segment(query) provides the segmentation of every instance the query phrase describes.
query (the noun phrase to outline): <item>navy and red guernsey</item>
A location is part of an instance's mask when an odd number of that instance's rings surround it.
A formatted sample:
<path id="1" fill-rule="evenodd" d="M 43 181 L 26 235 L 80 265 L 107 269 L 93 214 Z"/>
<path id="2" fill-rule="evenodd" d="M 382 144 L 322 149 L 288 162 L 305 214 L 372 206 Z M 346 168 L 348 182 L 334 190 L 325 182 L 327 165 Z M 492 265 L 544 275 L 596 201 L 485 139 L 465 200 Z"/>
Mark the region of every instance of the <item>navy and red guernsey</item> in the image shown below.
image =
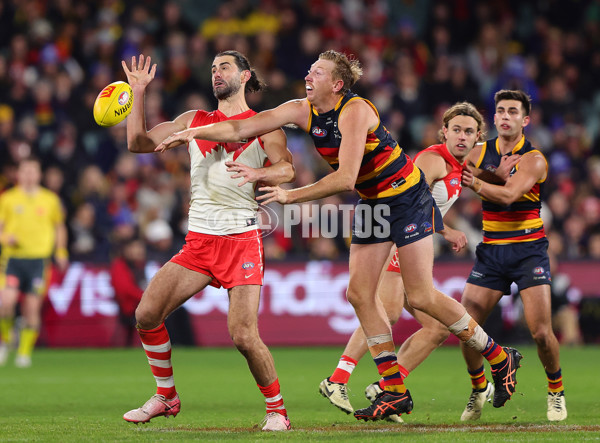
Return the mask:
<path id="1" fill-rule="evenodd" d="M 483 213 L 483 244 L 503 244 L 533 241 L 545 237 L 543 222 L 540 215 L 543 186 L 545 179 L 540 180 L 524 195 L 512 204 L 506 206 L 492 202 L 481 196 Z M 487 141 L 483 144 L 481 154 L 475 166 L 494 173 L 500 163 L 502 157 L 498 144 L 498 137 Z M 523 136 L 510 155 L 515 154 L 522 155 L 534 153 L 544 156 L 541 152 L 533 147 L 529 141 Z M 519 169 L 518 163 L 514 171 Z"/>
<path id="2" fill-rule="evenodd" d="M 396 196 L 419 184 L 421 179 L 421 172 L 380 122 L 376 129 L 367 134 L 363 156 L 356 183 L 355 188 L 362 199 L 376 199 Z M 339 166 L 339 152 L 342 136 L 338 127 L 338 121 L 341 113 L 346 105 L 354 100 L 363 100 L 371 106 L 379 118 L 379 114 L 373 104 L 367 100 L 351 92 L 347 92 L 338 102 L 333 109 L 321 115 L 309 101 L 311 112 L 306 130 L 312 139 L 318 152 L 331 166 L 335 171 Z"/>

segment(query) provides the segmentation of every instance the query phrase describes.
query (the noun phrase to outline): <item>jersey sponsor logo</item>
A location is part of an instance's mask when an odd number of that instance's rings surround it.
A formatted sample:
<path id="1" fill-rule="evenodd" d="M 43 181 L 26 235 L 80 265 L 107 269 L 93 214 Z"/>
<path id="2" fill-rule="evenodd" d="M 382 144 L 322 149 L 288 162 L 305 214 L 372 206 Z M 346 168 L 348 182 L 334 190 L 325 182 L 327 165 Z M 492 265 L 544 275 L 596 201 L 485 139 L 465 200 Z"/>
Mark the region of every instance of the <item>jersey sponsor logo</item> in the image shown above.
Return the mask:
<path id="1" fill-rule="evenodd" d="M 417 226 L 415 223 L 411 223 L 404 228 L 404 232 L 406 233 L 410 233 L 414 232 L 417 228 Z"/>
<path id="2" fill-rule="evenodd" d="M 251 262 L 245 262 L 244 264 L 243 262 L 242 268 L 246 270 L 247 269 L 251 269 L 255 267 L 255 263 Z"/>
<path id="3" fill-rule="evenodd" d="M 406 179 L 402 177 L 402 178 L 396 181 L 391 183 L 391 187 L 394 189 L 395 189 L 401 186 L 406 183 Z"/>
<path id="4" fill-rule="evenodd" d="M 421 226 L 422 228 L 424 233 L 427 233 L 432 231 L 433 230 L 433 226 L 428 222 L 424 222 Z"/>
<path id="5" fill-rule="evenodd" d="M 312 135 L 316 136 L 321 138 L 326 136 L 327 135 L 327 131 L 324 129 L 318 127 L 314 127 L 312 130 Z"/>
<path id="6" fill-rule="evenodd" d="M 491 172 L 495 173 L 498 167 L 492 164 L 487 164 L 484 169 Z"/>
<path id="7" fill-rule="evenodd" d="M 486 276 L 478 271 L 472 270 L 469 278 L 476 279 L 484 278 Z"/>
<path id="8" fill-rule="evenodd" d="M 453 186 L 459 186 L 460 184 L 460 182 L 458 178 L 454 178 L 450 180 L 450 185 Z"/>

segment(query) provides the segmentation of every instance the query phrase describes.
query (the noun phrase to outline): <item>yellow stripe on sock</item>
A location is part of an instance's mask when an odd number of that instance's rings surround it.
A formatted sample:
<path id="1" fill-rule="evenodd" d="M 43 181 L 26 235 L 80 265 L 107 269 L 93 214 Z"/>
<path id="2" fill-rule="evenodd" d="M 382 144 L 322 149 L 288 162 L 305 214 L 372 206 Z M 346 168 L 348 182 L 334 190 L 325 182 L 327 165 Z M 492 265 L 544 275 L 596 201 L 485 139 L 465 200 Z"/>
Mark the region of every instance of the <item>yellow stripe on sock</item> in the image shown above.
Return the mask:
<path id="1" fill-rule="evenodd" d="M 489 361 L 490 365 L 493 365 L 501 362 L 507 358 L 507 356 L 506 352 L 502 351 L 502 353 L 500 354 L 495 358 Z"/>
<path id="2" fill-rule="evenodd" d="M 395 365 L 382 373 L 381 376 L 384 377 L 388 377 L 395 374 L 399 372 L 398 366 L 396 365 Z"/>

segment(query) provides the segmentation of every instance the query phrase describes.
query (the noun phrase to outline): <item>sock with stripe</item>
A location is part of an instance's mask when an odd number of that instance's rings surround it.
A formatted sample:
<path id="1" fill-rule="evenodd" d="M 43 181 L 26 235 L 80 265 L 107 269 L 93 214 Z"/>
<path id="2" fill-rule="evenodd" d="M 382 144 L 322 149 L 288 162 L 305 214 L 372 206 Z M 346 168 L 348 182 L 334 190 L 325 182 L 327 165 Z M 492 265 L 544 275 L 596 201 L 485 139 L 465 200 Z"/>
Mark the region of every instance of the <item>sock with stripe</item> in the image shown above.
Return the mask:
<path id="1" fill-rule="evenodd" d="M 177 394 L 174 383 L 173 370 L 171 362 L 171 343 L 167 329 L 164 323 L 154 329 L 148 330 L 138 329 L 139 336 L 148 359 L 149 364 L 157 384 L 157 394 L 162 395 L 168 400 L 173 399 Z"/>
<path id="2" fill-rule="evenodd" d="M 473 371 L 469 370 L 468 371 L 471 380 L 472 388 L 475 390 L 484 390 L 487 386 L 487 381 L 485 377 L 485 372 L 484 367 L 482 364 L 481 367 Z"/>
<path id="3" fill-rule="evenodd" d="M 560 367 L 557 372 L 554 373 L 546 372 L 548 384 L 548 392 L 553 393 L 564 392 L 564 387 L 562 381 L 562 372 Z"/>
<path id="4" fill-rule="evenodd" d="M 402 382 L 404 382 L 404 380 L 410 373 L 411 372 L 399 363 L 398 364 L 398 370 L 400 371 L 400 375 L 402 378 Z M 377 382 L 377 383 L 381 389 L 384 389 L 383 378 L 380 378 Z"/>
<path id="5" fill-rule="evenodd" d="M 398 363 L 399 371 L 403 380 L 407 378 L 410 373 L 410 371 L 401 365 L 399 364 Z"/>
<path id="6" fill-rule="evenodd" d="M 39 335 L 39 330 L 32 328 L 26 327 L 21 330 L 19 341 L 19 346 L 17 351 L 17 355 L 26 356 L 31 356 L 36 342 Z"/>
<path id="7" fill-rule="evenodd" d="M 398 365 L 400 374 L 402 378 L 402 380 L 406 379 L 410 373 L 410 371 L 406 369 L 406 368 L 399 364 Z M 382 379 L 380 379 L 377 383 L 379 387 L 383 390 L 384 390 L 384 380 Z"/>
<path id="8" fill-rule="evenodd" d="M 277 378 L 273 383 L 268 386 L 264 387 L 258 384 L 257 385 L 262 394 L 264 395 L 266 404 L 266 412 L 267 414 L 275 412 L 284 416 L 287 417 L 287 412 L 285 408 L 284 403 L 282 396 L 280 392 L 280 384 Z"/>
<path id="9" fill-rule="evenodd" d="M 447 328 L 448 330 L 455 335 L 468 346 L 480 352 L 488 361 L 494 370 L 501 367 L 508 357 L 504 349 L 495 342 L 467 312 L 455 323 Z"/>
<path id="10" fill-rule="evenodd" d="M 380 382 L 384 390 L 401 393 L 405 393 L 406 389 L 399 370 L 395 348 L 391 334 L 382 334 L 371 337 L 367 337 L 367 343 L 370 351 L 379 373 L 383 377 L 383 382 Z"/>
<path id="11" fill-rule="evenodd" d="M 347 384 L 352 373 L 356 366 L 358 361 L 346 355 L 342 355 L 336 368 L 329 380 L 334 383 Z"/>

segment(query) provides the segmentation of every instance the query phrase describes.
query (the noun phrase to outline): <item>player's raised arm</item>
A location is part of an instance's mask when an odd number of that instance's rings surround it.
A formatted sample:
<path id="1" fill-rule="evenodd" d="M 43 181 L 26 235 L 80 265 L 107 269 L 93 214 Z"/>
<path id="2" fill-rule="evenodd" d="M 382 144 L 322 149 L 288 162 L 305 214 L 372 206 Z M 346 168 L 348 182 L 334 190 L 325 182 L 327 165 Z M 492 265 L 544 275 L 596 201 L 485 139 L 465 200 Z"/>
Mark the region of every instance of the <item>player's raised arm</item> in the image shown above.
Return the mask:
<path id="1" fill-rule="evenodd" d="M 145 102 L 144 98 L 147 87 L 154 78 L 157 66 L 156 64 L 152 65 L 150 57 L 146 57 L 142 54 L 137 58 L 133 56 L 131 62 L 131 70 L 127 65 L 126 61 L 122 61 L 122 66 L 124 70 L 135 97 L 133 103 L 131 112 L 127 119 L 127 138 L 128 148 L 130 152 L 139 153 L 148 153 L 153 152 L 156 144 L 172 133 L 186 129 L 192 121 L 195 111 L 189 111 L 177 117 L 174 121 L 162 123 L 148 131 L 146 127 L 145 110 Z"/>
<path id="2" fill-rule="evenodd" d="M 162 152 L 184 143 L 188 143 L 194 139 L 208 140 L 222 142 L 237 142 L 254 136 L 258 136 L 275 130 L 287 124 L 294 124 L 303 128 L 308 124 L 308 103 L 306 99 L 289 101 L 275 108 L 261 112 L 247 119 L 239 120 L 229 120 L 204 126 L 196 127 L 174 132 L 164 139 L 154 150 Z"/>

